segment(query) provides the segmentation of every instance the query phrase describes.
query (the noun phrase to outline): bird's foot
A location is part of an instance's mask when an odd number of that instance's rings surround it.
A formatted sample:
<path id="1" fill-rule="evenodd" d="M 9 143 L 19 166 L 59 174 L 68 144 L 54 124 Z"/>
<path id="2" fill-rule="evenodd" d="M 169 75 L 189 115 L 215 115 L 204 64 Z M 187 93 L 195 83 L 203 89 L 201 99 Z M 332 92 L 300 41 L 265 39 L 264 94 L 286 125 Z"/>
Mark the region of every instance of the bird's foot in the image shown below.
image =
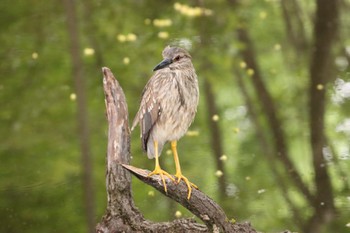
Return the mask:
<path id="1" fill-rule="evenodd" d="M 179 183 L 182 179 L 186 184 L 188 188 L 188 194 L 187 199 L 189 200 L 191 196 L 192 191 L 192 187 L 196 189 L 198 189 L 198 187 L 194 184 L 190 182 L 189 182 L 188 178 L 187 178 L 180 173 L 176 173 L 175 176 L 177 178 L 176 182 Z"/>
<path id="2" fill-rule="evenodd" d="M 163 170 L 159 167 L 158 168 L 156 167 L 154 171 L 150 172 L 148 175 L 148 177 L 155 175 L 160 175 L 164 188 L 164 190 L 167 194 L 167 187 L 166 185 L 164 176 L 168 177 L 170 179 L 174 182 L 175 182 L 175 180 L 170 174 Z"/>

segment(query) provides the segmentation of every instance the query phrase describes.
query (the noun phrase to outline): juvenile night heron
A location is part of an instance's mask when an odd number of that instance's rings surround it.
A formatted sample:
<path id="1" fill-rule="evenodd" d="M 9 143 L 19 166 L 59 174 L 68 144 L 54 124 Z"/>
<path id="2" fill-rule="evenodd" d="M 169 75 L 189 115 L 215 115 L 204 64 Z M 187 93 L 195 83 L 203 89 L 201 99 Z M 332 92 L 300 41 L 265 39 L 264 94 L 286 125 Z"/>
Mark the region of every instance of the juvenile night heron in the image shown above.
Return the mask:
<path id="1" fill-rule="evenodd" d="M 178 183 L 182 180 L 185 182 L 188 188 L 188 194 L 187 198 L 190 199 L 192 187 L 198 188 L 193 184 L 182 174 L 177 151 L 177 142 L 187 131 L 195 116 L 199 99 L 199 91 L 197 77 L 192 63 L 190 54 L 184 49 L 177 47 L 173 47 L 167 46 L 162 53 L 164 60 L 153 69 L 154 75 L 150 78 L 143 91 L 139 110 L 133 122 L 132 131 L 138 123 L 140 123 L 142 148 L 147 154 L 150 159 L 155 158 L 155 169 L 148 176 L 160 175 L 163 183 L 165 192 L 167 192 L 167 188 L 164 177 L 165 176 Z M 171 147 L 173 154 L 176 168 L 175 179 L 168 173 L 161 169 L 158 158 L 161 154 L 163 147 L 166 142 L 171 142 Z"/>

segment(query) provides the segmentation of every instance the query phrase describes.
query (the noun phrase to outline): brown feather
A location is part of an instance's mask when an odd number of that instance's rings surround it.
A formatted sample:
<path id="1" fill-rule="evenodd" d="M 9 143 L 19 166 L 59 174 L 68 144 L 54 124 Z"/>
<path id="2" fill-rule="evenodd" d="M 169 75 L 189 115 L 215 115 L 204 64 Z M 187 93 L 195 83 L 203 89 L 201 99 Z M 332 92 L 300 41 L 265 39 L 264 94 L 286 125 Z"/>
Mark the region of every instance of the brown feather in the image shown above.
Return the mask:
<path id="1" fill-rule="evenodd" d="M 164 60 L 155 67 L 156 71 L 146 85 L 143 91 L 139 110 L 133 122 L 132 129 L 140 122 L 142 149 L 146 151 L 149 158 L 153 158 L 155 154 L 154 142 L 158 141 L 158 156 L 160 156 L 164 144 L 168 141 L 178 140 L 184 135 L 191 124 L 196 113 L 199 97 L 199 92 L 197 78 L 194 68 L 191 61 L 191 57 L 186 50 L 174 47 L 166 47 L 163 52 Z"/>

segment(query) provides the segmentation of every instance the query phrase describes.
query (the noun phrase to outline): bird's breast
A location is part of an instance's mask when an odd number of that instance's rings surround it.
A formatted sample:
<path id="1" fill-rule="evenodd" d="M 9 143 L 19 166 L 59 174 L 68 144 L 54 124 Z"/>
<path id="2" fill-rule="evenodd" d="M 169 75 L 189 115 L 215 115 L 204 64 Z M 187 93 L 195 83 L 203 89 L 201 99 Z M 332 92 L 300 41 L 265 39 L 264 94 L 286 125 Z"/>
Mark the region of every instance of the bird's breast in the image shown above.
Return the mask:
<path id="1" fill-rule="evenodd" d="M 164 138 L 168 141 L 173 140 L 177 140 L 181 137 L 186 133 L 194 118 L 197 110 L 199 94 L 198 87 L 198 82 L 195 76 L 190 79 L 176 77 L 171 79 L 167 84 L 162 87 L 163 91 L 158 100 L 162 110 L 156 125 L 157 130 L 153 133 L 160 135 L 158 136 Z"/>

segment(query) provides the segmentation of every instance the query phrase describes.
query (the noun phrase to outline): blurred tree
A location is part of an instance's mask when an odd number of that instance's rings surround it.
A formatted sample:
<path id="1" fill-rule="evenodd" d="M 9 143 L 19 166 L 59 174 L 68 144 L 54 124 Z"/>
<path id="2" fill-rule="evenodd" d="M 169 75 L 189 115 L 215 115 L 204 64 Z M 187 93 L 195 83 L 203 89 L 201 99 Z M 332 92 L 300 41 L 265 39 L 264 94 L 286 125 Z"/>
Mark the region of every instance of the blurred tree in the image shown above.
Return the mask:
<path id="1" fill-rule="evenodd" d="M 287 1 L 285 0 L 280 1 L 284 20 L 286 33 L 288 41 L 292 46 L 294 51 L 298 54 L 304 53 L 309 47 L 308 45 L 308 41 L 306 37 L 305 26 L 302 17 L 303 13 L 298 0 L 291 0 Z"/>
<path id="2" fill-rule="evenodd" d="M 93 186 L 91 154 L 90 145 L 90 136 L 88 122 L 88 118 L 86 94 L 86 89 L 83 71 L 83 65 L 80 53 L 81 49 L 79 37 L 79 32 L 77 20 L 76 6 L 74 0 L 64 0 L 63 3 L 64 4 L 67 18 L 67 23 L 68 35 L 70 42 L 70 53 L 72 65 L 72 71 L 77 101 L 77 115 L 78 135 L 80 143 L 82 171 L 82 178 L 84 201 L 86 212 L 88 232 L 92 233 L 95 232 L 95 198 Z"/>
<path id="3" fill-rule="evenodd" d="M 338 33 L 338 23 L 339 17 L 337 0 L 331 2 L 322 0 L 317 0 L 316 19 L 314 29 L 314 44 L 310 69 L 310 88 L 309 86 L 310 104 L 309 109 L 310 113 L 309 117 L 311 135 L 310 139 L 310 143 L 312 150 L 313 165 L 315 174 L 314 181 L 316 189 L 316 194 L 314 206 L 314 212 L 307 225 L 304 230 L 313 233 L 320 232 L 323 226 L 319 222 L 326 223 L 333 220 L 335 216 L 335 209 L 333 189 L 328 169 L 325 165 L 325 161 L 323 149 L 326 145 L 326 140 L 324 127 L 325 109 L 326 103 L 324 86 L 331 81 L 335 81 L 334 74 L 334 69 L 333 65 L 334 55 L 334 46 Z"/>
<path id="4" fill-rule="evenodd" d="M 225 166 L 223 161 L 221 158 L 224 154 L 222 134 L 219 123 L 220 112 L 217 105 L 215 95 L 214 95 L 212 79 L 205 75 L 200 76 L 203 80 L 203 90 L 202 94 L 205 98 L 206 118 L 210 136 L 210 140 L 212 152 L 213 159 L 216 165 L 216 174 L 218 182 L 218 195 L 222 204 L 225 200 L 226 196 L 226 188 L 227 182 L 226 177 L 227 175 Z M 209 36 L 214 30 L 208 27 L 210 20 L 204 13 L 196 20 L 195 25 L 199 36 L 200 42 L 197 48 L 200 52 L 196 54 L 202 56 L 203 58 L 200 63 L 199 70 L 203 73 L 207 73 L 207 71 L 213 68 L 209 59 L 204 55 L 212 53 L 210 49 L 210 42 L 212 38 Z M 197 1 L 198 5 L 204 9 L 206 9 L 202 2 Z"/>

